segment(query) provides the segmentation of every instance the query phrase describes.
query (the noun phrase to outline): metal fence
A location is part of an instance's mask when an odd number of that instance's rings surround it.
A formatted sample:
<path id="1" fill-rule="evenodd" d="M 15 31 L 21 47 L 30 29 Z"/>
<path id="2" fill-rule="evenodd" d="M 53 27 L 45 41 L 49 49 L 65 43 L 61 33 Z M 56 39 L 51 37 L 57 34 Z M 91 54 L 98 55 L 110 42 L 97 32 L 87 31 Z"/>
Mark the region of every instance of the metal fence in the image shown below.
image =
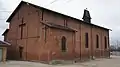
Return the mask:
<path id="1" fill-rule="evenodd" d="M 120 56 L 120 52 L 118 51 L 114 51 L 110 53 L 112 54 L 110 55 L 113 55 Z"/>

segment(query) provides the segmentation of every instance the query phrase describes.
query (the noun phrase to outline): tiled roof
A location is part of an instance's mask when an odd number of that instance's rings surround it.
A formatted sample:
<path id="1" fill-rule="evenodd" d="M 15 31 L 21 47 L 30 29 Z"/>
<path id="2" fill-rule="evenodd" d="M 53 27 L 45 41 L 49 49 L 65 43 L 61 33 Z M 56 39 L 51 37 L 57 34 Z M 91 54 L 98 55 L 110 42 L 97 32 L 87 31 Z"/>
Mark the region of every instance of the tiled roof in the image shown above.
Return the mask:
<path id="1" fill-rule="evenodd" d="M 76 30 L 69 28 L 69 27 L 56 24 L 52 23 L 42 23 L 52 28 L 55 28 L 65 30 L 75 32 Z"/>
<path id="2" fill-rule="evenodd" d="M 7 42 L 3 41 L 0 40 L 0 46 L 10 46 L 11 44 Z"/>

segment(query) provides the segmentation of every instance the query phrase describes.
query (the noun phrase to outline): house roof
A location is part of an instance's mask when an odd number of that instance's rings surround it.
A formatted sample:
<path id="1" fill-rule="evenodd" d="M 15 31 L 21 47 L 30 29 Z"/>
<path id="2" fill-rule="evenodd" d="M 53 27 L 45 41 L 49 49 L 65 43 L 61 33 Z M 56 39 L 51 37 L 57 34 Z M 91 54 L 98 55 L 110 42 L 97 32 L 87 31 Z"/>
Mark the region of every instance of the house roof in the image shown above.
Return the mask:
<path id="1" fill-rule="evenodd" d="M 3 36 L 10 30 L 8 29 L 6 29 L 2 35 Z"/>
<path id="2" fill-rule="evenodd" d="M 3 47 L 1 46 L 6 47 L 11 45 L 11 44 L 7 42 L 3 41 L 0 40 L 0 47 Z"/>
<path id="3" fill-rule="evenodd" d="M 86 24 L 97 27 L 107 30 L 111 30 L 110 29 L 96 25 L 91 23 L 87 23 L 81 20 L 67 15 L 54 11 L 40 6 L 32 4 L 33 3 L 24 2 L 26 1 L 21 1 L 20 3 L 10 16 L 7 20 L 6 22 L 10 22 L 13 17 L 20 8 L 22 4 L 28 4 L 36 8 L 39 8 L 40 10 L 40 8 L 53 12 L 58 14 L 61 15 L 68 17 L 72 19 L 77 20 L 85 24 Z"/>
<path id="4" fill-rule="evenodd" d="M 74 32 L 76 32 L 76 30 L 69 28 L 69 27 L 56 24 L 52 23 L 42 23 L 52 28 L 54 28 L 64 30 Z"/>

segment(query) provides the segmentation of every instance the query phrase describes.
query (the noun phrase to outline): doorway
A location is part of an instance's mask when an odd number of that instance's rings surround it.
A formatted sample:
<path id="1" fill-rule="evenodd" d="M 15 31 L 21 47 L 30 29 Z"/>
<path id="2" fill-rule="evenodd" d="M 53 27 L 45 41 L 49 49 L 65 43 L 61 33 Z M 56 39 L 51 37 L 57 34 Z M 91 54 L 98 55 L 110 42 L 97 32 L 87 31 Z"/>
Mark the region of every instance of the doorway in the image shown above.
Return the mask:
<path id="1" fill-rule="evenodd" d="M 21 60 L 23 57 L 23 47 L 20 46 L 19 49 L 19 56 Z"/>

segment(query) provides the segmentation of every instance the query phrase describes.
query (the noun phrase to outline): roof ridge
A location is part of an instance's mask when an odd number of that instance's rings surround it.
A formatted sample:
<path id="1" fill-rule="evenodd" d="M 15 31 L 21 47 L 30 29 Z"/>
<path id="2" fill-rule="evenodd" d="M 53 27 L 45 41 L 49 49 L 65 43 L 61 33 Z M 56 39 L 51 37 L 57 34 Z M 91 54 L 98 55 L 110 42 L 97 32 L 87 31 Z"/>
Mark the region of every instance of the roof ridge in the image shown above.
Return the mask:
<path id="1" fill-rule="evenodd" d="M 21 1 L 20 3 L 13 12 L 7 20 L 7 22 L 10 22 L 12 18 L 17 11 L 17 9 L 19 9 L 22 4 L 22 3 L 26 3 L 36 8 L 39 8 L 47 10 L 61 15 L 68 17 L 72 19 L 77 20 L 80 22 L 82 22 L 86 24 L 88 24 L 94 26 L 99 27 L 103 29 L 110 30 L 110 29 L 100 26 L 90 23 L 87 23 L 77 18 L 64 14 L 61 13 L 47 8 L 39 6 L 35 4 L 30 3 L 25 1 Z"/>

